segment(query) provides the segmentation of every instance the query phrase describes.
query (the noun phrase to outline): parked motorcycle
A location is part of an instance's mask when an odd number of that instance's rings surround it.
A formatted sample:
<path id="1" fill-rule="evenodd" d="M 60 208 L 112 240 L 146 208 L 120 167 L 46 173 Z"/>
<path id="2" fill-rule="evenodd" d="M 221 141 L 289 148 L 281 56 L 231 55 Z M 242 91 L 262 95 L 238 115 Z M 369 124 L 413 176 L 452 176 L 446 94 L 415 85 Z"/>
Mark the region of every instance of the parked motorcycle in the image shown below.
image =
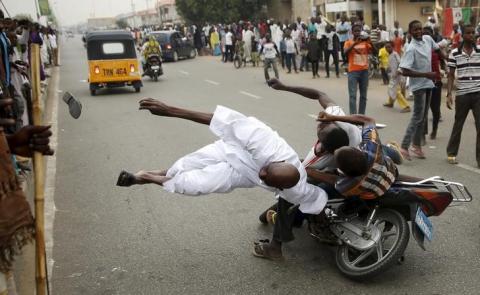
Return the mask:
<path id="1" fill-rule="evenodd" d="M 148 56 L 146 64 L 144 74 L 142 75 L 146 75 L 148 76 L 156 82 L 158 81 L 158 77 L 162 75 L 163 75 L 162 61 L 161 60 L 160 55 L 156 54 L 153 54 Z"/>
<path id="2" fill-rule="evenodd" d="M 460 183 L 446 181 L 436 176 L 415 182 L 397 181 L 385 195 L 377 199 L 371 200 L 363 200 L 358 198 L 340 199 L 329 200 L 324 211 L 321 215 L 308 217 L 308 228 L 311 236 L 318 241 L 336 246 L 336 264 L 341 273 L 352 279 L 359 280 L 368 279 L 382 273 L 394 265 L 404 260 L 404 252 L 409 242 L 411 226 L 412 234 L 420 247 L 425 250 L 424 240 L 433 240 L 433 226 L 428 217 L 441 215 L 452 202 L 469 202 L 473 199 L 467 188 Z M 266 211 L 259 216 L 262 222 L 266 222 Z M 291 214 L 296 211 L 298 205 L 288 209 Z M 276 209 L 275 205 L 268 209 Z"/>

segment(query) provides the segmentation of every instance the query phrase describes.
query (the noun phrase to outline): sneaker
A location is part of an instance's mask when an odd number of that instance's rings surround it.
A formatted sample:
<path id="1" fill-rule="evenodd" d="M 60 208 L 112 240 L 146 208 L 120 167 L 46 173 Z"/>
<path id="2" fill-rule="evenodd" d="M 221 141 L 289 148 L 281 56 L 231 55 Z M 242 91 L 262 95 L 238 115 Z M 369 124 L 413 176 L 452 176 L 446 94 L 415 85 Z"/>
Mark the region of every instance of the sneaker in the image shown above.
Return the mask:
<path id="1" fill-rule="evenodd" d="M 400 165 L 403 163 L 404 158 L 402 152 L 401 154 L 401 149 L 397 142 L 393 141 L 391 141 L 389 142 L 385 145 L 396 152 L 396 154 L 394 155 L 389 155 L 392 160 L 393 160 L 395 164 Z"/>
<path id="2" fill-rule="evenodd" d="M 403 159 L 405 159 L 409 161 L 413 160 L 412 159 L 410 155 L 408 150 L 406 149 L 401 148 L 400 151 L 401 154 Z"/>
<path id="3" fill-rule="evenodd" d="M 448 156 L 447 159 L 448 163 L 453 165 L 458 164 L 458 161 L 456 160 L 456 156 Z"/>
<path id="4" fill-rule="evenodd" d="M 424 153 L 421 148 L 422 147 L 412 146 L 410 149 L 410 150 L 415 157 L 421 159 L 426 159 L 426 157 Z"/>

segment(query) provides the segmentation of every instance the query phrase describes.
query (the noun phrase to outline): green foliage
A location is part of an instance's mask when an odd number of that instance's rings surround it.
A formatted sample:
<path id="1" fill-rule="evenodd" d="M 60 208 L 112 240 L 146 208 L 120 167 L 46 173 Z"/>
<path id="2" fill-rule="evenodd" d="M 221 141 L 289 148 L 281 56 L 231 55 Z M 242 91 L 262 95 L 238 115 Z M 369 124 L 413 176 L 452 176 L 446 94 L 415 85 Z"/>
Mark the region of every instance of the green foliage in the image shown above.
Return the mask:
<path id="1" fill-rule="evenodd" d="M 124 19 L 117 19 L 116 21 L 116 25 L 117 25 L 119 29 L 126 29 L 128 26 L 128 24 L 126 20 Z"/>
<path id="2" fill-rule="evenodd" d="M 177 0 L 176 3 L 177 10 L 182 17 L 188 22 L 193 23 L 202 23 L 206 22 L 213 23 L 228 23 L 240 20 L 253 20 L 258 17 L 262 7 L 266 2 L 266 0 Z"/>

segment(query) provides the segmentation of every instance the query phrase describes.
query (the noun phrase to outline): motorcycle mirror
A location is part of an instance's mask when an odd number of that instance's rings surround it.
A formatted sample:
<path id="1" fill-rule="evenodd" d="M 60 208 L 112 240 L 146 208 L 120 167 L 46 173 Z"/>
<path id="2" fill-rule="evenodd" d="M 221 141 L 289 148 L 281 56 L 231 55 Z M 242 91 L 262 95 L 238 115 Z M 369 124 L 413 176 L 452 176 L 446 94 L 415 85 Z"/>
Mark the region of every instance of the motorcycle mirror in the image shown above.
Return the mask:
<path id="1" fill-rule="evenodd" d="M 80 117 L 82 109 L 82 105 L 81 102 L 74 98 L 74 96 L 69 92 L 65 92 L 64 96 L 63 97 L 63 101 L 68 105 L 70 114 L 74 119 L 78 119 Z"/>

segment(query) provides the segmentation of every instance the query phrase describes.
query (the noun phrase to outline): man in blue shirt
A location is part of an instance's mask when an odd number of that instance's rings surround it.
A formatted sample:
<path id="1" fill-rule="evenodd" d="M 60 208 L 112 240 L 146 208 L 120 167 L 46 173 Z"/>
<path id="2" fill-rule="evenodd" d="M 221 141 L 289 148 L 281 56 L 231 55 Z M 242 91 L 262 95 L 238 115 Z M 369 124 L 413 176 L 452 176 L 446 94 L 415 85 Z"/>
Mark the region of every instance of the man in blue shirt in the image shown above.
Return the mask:
<path id="1" fill-rule="evenodd" d="M 421 159 L 426 159 L 421 147 L 421 142 L 424 134 L 425 114 L 425 109 L 429 104 L 430 98 L 427 90 L 434 88 L 433 80 L 436 78 L 436 73 L 432 71 L 431 59 L 433 50 L 440 54 L 441 58 L 445 59 L 445 56 L 439 47 L 429 35 L 423 35 L 422 22 L 415 20 L 409 23 L 409 32 L 412 36 L 412 40 L 408 46 L 399 66 L 403 76 L 410 77 L 410 88 L 413 93 L 414 99 L 414 103 L 412 116 L 401 144 L 401 152 L 405 159 L 411 160 L 409 148 L 413 155 Z"/>
<path id="2" fill-rule="evenodd" d="M 343 66 L 347 64 L 347 58 L 343 50 L 345 42 L 349 39 L 349 35 L 351 28 L 350 24 L 347 21 L 346 15 L 342 15 L 339 23 L 337 24 L 336 29 L 336 33 L 338 34 L 339 38 L 341 51 L 342 61 L 342 66 Z"/>

